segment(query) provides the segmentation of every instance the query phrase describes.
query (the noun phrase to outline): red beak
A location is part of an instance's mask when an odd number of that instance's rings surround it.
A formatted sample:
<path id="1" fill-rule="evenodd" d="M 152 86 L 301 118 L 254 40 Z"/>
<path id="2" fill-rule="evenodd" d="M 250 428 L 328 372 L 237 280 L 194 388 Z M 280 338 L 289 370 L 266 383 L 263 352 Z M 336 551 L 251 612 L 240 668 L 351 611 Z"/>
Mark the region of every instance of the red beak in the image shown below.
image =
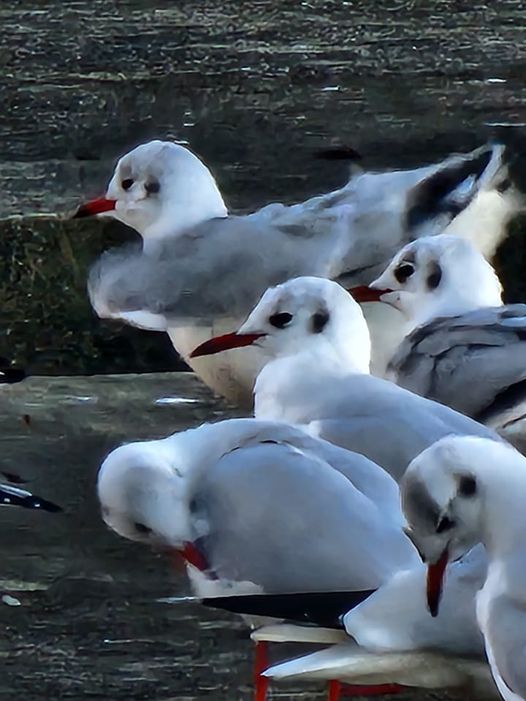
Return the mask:
<path id="1" fill-rule="evenodd" d="M 348 291 L 358 303 L 371 302 L 377 302 L 381 301 L 381 296 L 392 291 L 388 289 L 375 289 L 365 285 L 361 285 L 348 289 Z"/>
<path id="2" fill-rule="evenodd" d="M 209 339 L 193 350 L 189 357 L 193 358 L 215 354 L 227 350 L 251 345 L 258 339 L 266 335 L 265 333 L 240 334 L 236 333 L 230 333 Z"/>
<path id="3" fill-rule="evenodd" d="M 183 548 L 178 551 L 185 561 L 203 572 L 207 571 L 209 568 L 206 559 L 197 546 L 190 542 L 186 542 Z"/>
<path id="4" fill-rule="evenodd" d="M 112 200 L 102 197 L 90 201 L 80 206 L 72 218 L 82 218 L 92 216 L 114 210 L 116 205 L 116 200 Z"/>
<path id="5" fill-rule="evenodd" d="M 436 617 L 439 611 L 439 607 L 442 591 L 444 575 L 448 562 L 448 549 L 447 546 L 436 563 L 429 565 L 428 564 L 426 590 L 428 607 L 432 617 Z"/>

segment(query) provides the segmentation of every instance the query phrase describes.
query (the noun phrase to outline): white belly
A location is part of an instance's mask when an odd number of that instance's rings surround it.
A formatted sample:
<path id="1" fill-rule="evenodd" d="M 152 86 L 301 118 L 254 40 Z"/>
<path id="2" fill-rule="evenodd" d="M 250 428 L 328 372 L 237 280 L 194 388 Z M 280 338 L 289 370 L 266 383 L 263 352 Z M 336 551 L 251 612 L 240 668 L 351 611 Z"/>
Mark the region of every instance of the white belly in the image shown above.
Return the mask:
<path id="1" fill-rule="evenodd" d="M 190 359 L 190 353 L 203 342 L 213 337 L 234 331 L 240 326 L 243 320 L 228 320 L 215 321 L 213 326 L 198 326 L 180 327 L 168 329 L 168 334 L 176 350 L 204 383 L 219 395 L 243 409 L 252 410 L 253 404 L 253 389 L 256 377 L 266 361 L 260 349 L 256 347 L 249 347 L 227 351 L 214 355 Z"/>
<path id="2" fill-rule="evenodd" d="M 371 356 L 371 374 L 384 378 L 387 365 L 399 345 L 403 339 L 406 325 L 406 320 L 400 312 L 387 304 L 374 302 L 361 305 L 370 330 L 372 351 Z"/>

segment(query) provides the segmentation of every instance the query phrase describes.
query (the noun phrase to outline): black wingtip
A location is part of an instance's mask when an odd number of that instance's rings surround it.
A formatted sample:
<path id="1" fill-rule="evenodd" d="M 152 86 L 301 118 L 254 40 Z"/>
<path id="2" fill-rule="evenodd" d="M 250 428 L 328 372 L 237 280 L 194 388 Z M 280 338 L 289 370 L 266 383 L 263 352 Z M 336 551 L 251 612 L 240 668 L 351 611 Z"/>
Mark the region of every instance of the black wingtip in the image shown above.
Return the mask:
<path id="1" fill-rule="evenodd" d="M 5 485 L 0 487 L 0 506 L 4 506 L 19 507 L 29 509 L 46 511 L 52 513 L 57 513 L 62 512 L 62 508 L 53 502 L 47 500 L 23 490 Z"/>
<path id="2" fill-rule="evenodd" d="M 0 356 L 0 384 L 8 384 L 20 382 L 28 376 L 24 369 L 17 367 L 12 367 L 10 359 Z"/>
<path id="3" fill-rule="evenodd" d="M 490 143 L 454 162 L 447 162 L 414 186 L 408 197 L 406 216 L 408 228 L 412 230 L 429 220 L 440 215 L 447 215 L 450 220 L 457 216 L 468 204 L 470 200 L 465 198 L 458 201 L 451 197 L 452 193 L 470 176 L 474 176 L 476 180 L 480 178 L 488 166 L 492 158 L 494 148 Z"/>
<path id="4" fill-rule="evenodd" d="M 321 160 L 343 160 L 362 163 L 363 159 L 362 156 L 356 150 L 351 147 L 345 146 L 341 146 L 339 147 L 331 147 L 318 150 L 314 153 L 314 157 Z"/>
<path id="5" fill-rule="evenodd" d="M 216 608 L 239 614 L 262 616 L 285 620 L 303 624 L 312 624 L 324 627 L 339 629 L 343 628 L 341 620 L 343 615 L 369 597 L 375 590 L 324 592 L 281 594 L 262 594 L 206 598 L 201 601 L 205 606 Z"/>
<path id="6" fill-rule="evenodd" d="M 0 368 L 0 384 L 14 384 L 20 382 L 25 379 L 27 375 L 26 371 L 21 368 L 11 368 L 8 367 L 4 368 Z"/>
<path id="7" fill-rule="evenodd" d="M 63 512 L 63 508 L 53 502 L 35 496 L 34 495 L 26 507 L 32 509 L 45 511 L 51 513 L 59 513 Z"/>

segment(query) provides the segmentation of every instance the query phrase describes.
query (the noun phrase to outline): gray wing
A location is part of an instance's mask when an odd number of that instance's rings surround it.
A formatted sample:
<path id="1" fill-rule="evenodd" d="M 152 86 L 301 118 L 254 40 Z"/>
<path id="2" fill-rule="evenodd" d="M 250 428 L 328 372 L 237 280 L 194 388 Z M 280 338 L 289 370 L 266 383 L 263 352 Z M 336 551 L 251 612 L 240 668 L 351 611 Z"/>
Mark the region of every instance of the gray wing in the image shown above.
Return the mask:
<path id="1" fill-rule="evenodd" d="M 385 380 L 368 375 L 354 375 L 346 382 L 335 383 L 323 399 L 320 392 L 315 407 L 312 403 L 308 409 L 311 416 L 305 415 L 302 420 L 308 424 L 313 434 L 349 450 L 359 452 L 383 467 L 395 479 L 399 481 L 411 460 L 428 446 L 447 435 L 476 435 L 501 440 L 495 432 L 473 420 L 441 404 L 418 396 Z"/>
<path id="2" fill-rule="evenodd" d="M 196 320 L 209 320 L 223 316 L 244 318 L 267 288 L 295 276 L 312 275 L 331 277 L 345 285 L 366 284 L 379 274 L 397 250 L 416 236 L 438 233 L 474 198 L 488 164 L 501 162 L 502 146 L 484 147 L 464 156 L 449 159 L 439 166 L 394 173 L 368 173 L 352 178 L 345 188 L 294 206 L 270 205 L 249 216 L 212 220 L 178 237 L 166 239 L 156 250 L 143 253 L 141 247 L 129 246 L 105 253 L 90 270 L 88 288 L 92 304 L 100 316 L 115 316 L 140 310 L 164 317 L 169 325 Z M 463 194 L 454 210 L 444 206 L 459 188 Z M 127 322 L 147 325 L 144 319 L 128 315 Z M 152 327 L 161 328 L 163 322 L 155 321 Z M 440 189 L 432 186 L 440 181 Z"/>
<path id="3" fill-rule="evenodd" d="M 504 594 L 492 600 L 489 605 L 486 627 L 484 632 L 487 652 L 495 679 L 503 697 L 512 700 L 511 694 L 506 696 L 506 690 L 521 699 L 526 699 L 526 609 Z M 500 689 L 502 683 L 505 688 Z"/>
<path id="4" fill-rule="evenodd" d="M 399 572 L 365 601 L 346 615 L 344 621 L 347 632 L 361 645 L 371 649 L 380 648 L 391 651 L 423 649 L 441 650 L 451 653 L 471 656 L 484 654 L 484 642 L 476 618 L 476 594 L 483 586 L 487 571 L 487 558 L 483 546 L 479 545 L 458 561 L 448 565 L 439 613 L 436 619 L 430 616 L 426 601 L 426 567 L 422 564 L 409 570 Z"/>
<path id="5" fill-rule="evenodd" d="M 403 342 L 390 363 L 388 370 L 397 384 L 421 395 L 443 403 L 470 416 L 477 417 L 487 413 L 492 414 L 507 407 L 509 401 L 526 398 L 526 386 L 520 384 L 526 379 L 526 305 L 518 304 L 503 307 L 482 309 L 456 317 L 441 318 L 414 330 Z"/>
<path id="6" fill-rule="evenodd" d="M 376 587 L 400 567 L 413 562 L 418 556 L 397 525 L 386 519 L 381 510 L 361 493 L 341 474 L 322 461 L 289 446 L 272 443 L 260 443 L 247 448 L 240 448 L 227 454 L 204 474 L 193 495 L 194 517 L 206 521 L 210 533 L 198 543 L 205 553 L 210 566 L 221 579 L 253 582 L 269 593 L 356 589 Z"/>
<path id="7" fill-rule="evenodd" d="M 400 495 L 398 486 L 395 480 L 378 464 L 358 452 L 352 452 L 338 446 L 336 441 L 321 440 L 313 437 L 300 428 L 284 424 L 271 423 L 267 430 L 265 426 L 266 422 L 260 422 L 262 427 L 258 432 L 255 442 L 270 441 L 283 444 L 302 451 L 304 455 L 323 461 L 339 472 L 360 492 L 375 504 L 380 507 L 385 517 L 402 526 L 405 522 L 400 507 Z M 253 442 L 249 440 L 244 442 L 244 446 L 250 446 Z"/>
<path id="8" fill-rule="evenodd" d="M 129 246 L 106 252 L 90 270 L 88 289 L 92 305 L 106 316 L 142 310 L 165 317 L 172 326 L 180 320 L 211 320 L 220 316 L 245 316 L 268 287 L 298 275 L 330 275 L 332 269 L 331 250 L 337 246 L 334 239 L 329 233 L 326 238 L 310 236 L 308 230 L 279 227 L 253 217 L 229 217 L 223 220 L 216 220 L 174 239 L 168 239 L 156 250 L 143 255 L 141 247 Z"/>

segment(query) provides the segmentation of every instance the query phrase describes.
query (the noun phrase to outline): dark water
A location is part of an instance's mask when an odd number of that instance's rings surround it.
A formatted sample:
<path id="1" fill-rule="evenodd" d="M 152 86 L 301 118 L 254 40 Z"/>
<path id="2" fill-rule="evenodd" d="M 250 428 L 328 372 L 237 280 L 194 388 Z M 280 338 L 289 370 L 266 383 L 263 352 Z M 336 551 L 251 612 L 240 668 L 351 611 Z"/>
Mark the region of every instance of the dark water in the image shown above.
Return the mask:
<path id="1" fill-rule="evenodd" d="M 73 209 L 79 199 L 102 191 L 118 154 L 151 137 L 186 139 L 212 168 L 230 207 L 245 212 L 272 200 L 294 201 L 337 186 L 346 179 L 347 165 L 312 159 L 313 150 L 342 142 L 360 151 L 370 168 L 410 167 L 482 144 L 487 135 L 486 121 L 526 122 L 526 53 L 523 2 L 510 0 L 494 3 L 439 0 L 435 2 L 300 0 L 76 1 L 72 2 L 15 0 L 0 5 L 0 191 L 0 355 L 12 355 L 34 372 L 65 374 L 174 368 L 176 359 L 166 337 L 99 322 L 90 311 L 85 294 L 86 268 L 109 243 L 133 234 L 98 222 L 70 222 L 56 218 Z M 0 697 L 26 699 L 147 699 L 151 701 L 250 698 L 250 662 L 245 628 L 235 619 L 188 604 L 169 606 L 155 599 L 188 593 L 185 577 L 159 556 L 117 538 L 101 525 L 93 490 L 96 471 L 104 454 L 122 440 L 158 436 L 223 414 L 224 409 L 188 375 L 35 378 L 0 393 L 2 468 L 29 477 L 31 489 L 64 505 L 63 516 L 2 509 L 1 589 L 20 600 L 21 606 L 0 605 Z M 520 228 L 502 256 L 508 295 L 520 294 L 524 255 Z M 274 692 L 290 700 L 322 698 L 319 688 L 308 692 L 281 688 Z M 190 398 L 191 402 L 154 404 L 166 396 Z"/>

